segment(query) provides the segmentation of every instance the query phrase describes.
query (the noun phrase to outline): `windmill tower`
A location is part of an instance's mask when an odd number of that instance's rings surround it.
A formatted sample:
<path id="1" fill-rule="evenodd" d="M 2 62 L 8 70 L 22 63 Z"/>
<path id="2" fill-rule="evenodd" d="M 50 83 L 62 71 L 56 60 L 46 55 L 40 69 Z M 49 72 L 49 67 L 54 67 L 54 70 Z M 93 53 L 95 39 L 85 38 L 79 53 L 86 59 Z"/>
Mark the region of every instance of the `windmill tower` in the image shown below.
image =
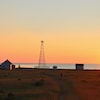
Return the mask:
<path id="1" fill-rule="evenodd" d="M 46 68 L 45 60 L 44 47 L 44 41 L 41 41 L 40 49 L 40 53 L 39 60 L 38 68 Z"/>

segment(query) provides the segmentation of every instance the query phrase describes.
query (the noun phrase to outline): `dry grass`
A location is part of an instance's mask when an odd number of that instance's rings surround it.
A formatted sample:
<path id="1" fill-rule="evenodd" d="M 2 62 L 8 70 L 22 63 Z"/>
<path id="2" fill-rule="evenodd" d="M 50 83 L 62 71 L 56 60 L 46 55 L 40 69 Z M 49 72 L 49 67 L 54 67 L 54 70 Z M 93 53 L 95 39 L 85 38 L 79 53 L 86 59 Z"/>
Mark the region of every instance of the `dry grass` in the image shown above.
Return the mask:
<path id="1" fill-rule="evenodd" d="M 81 71 L 63 70 L 25 70 L 16 70 L 12 71 L 0 70 L 0 100 L 38 100 L 99 100 L 100 98 L 99 91 L 100 93 L 100 71 Z"/>

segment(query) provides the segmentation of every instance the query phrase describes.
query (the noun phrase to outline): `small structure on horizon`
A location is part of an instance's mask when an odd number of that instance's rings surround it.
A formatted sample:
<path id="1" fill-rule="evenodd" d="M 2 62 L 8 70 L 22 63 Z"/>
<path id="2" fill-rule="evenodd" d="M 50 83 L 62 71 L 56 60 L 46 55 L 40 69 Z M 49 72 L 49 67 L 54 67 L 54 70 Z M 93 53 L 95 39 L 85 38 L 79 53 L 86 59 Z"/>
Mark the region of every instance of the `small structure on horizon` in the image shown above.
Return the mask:
<path id="1" fill-rule="evenodd" d="M 84 70 L 84 64 L 76 64 L 76 70 Z"/>
<path id="2" fill-rule="evenodd" d="M 15 65 L 14 65 L 8 60 L 4 61 L 2 64 L 1 62 L 0 69 L 8 70 L 12 70 L 15 69 Z"/>
<path id="3" fill-rule="evenodd" d="M 57 70 L 57 66 L 53 66 L 53 70 Z"/>
<path id="4" fill-rule="evenodd" d="M 19 63 L 18 67 L 20 70 L 21 67 Z"/>

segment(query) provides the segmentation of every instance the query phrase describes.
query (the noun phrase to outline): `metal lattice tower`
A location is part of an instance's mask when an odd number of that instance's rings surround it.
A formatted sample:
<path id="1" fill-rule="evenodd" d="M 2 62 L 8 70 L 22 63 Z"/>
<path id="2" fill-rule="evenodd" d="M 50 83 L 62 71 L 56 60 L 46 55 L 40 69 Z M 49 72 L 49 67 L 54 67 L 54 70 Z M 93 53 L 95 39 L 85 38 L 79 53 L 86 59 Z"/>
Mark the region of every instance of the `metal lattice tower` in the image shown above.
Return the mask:
<path id="1" fill-rule="evenodd" d="M 38 68 L 46 68 L 45 60 L 44 47 L 44 41 L 41 41 L 40 52 L 39 61 Z"/>

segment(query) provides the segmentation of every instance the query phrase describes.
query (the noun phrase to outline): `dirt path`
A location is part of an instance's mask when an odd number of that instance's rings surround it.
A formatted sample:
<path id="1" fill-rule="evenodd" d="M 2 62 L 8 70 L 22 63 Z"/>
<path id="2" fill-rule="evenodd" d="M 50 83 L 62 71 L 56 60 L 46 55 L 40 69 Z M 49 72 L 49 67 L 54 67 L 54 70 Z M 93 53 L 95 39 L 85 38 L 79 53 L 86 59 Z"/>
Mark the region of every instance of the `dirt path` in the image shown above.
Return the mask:
<path id="1" fill-rule="evenodd" d="M 59 76 L 56 76 L 52 74 L 43 72 L 42 74 L 46 75 L 56 81 L 60 88 L 59 99 L 57 100 L 82 100 L 77 92 L 73 86 L 73 84 L 70 80 L 66 79 L 65 80 L 62 76 L 61 78 L 59 74 Z"/>

